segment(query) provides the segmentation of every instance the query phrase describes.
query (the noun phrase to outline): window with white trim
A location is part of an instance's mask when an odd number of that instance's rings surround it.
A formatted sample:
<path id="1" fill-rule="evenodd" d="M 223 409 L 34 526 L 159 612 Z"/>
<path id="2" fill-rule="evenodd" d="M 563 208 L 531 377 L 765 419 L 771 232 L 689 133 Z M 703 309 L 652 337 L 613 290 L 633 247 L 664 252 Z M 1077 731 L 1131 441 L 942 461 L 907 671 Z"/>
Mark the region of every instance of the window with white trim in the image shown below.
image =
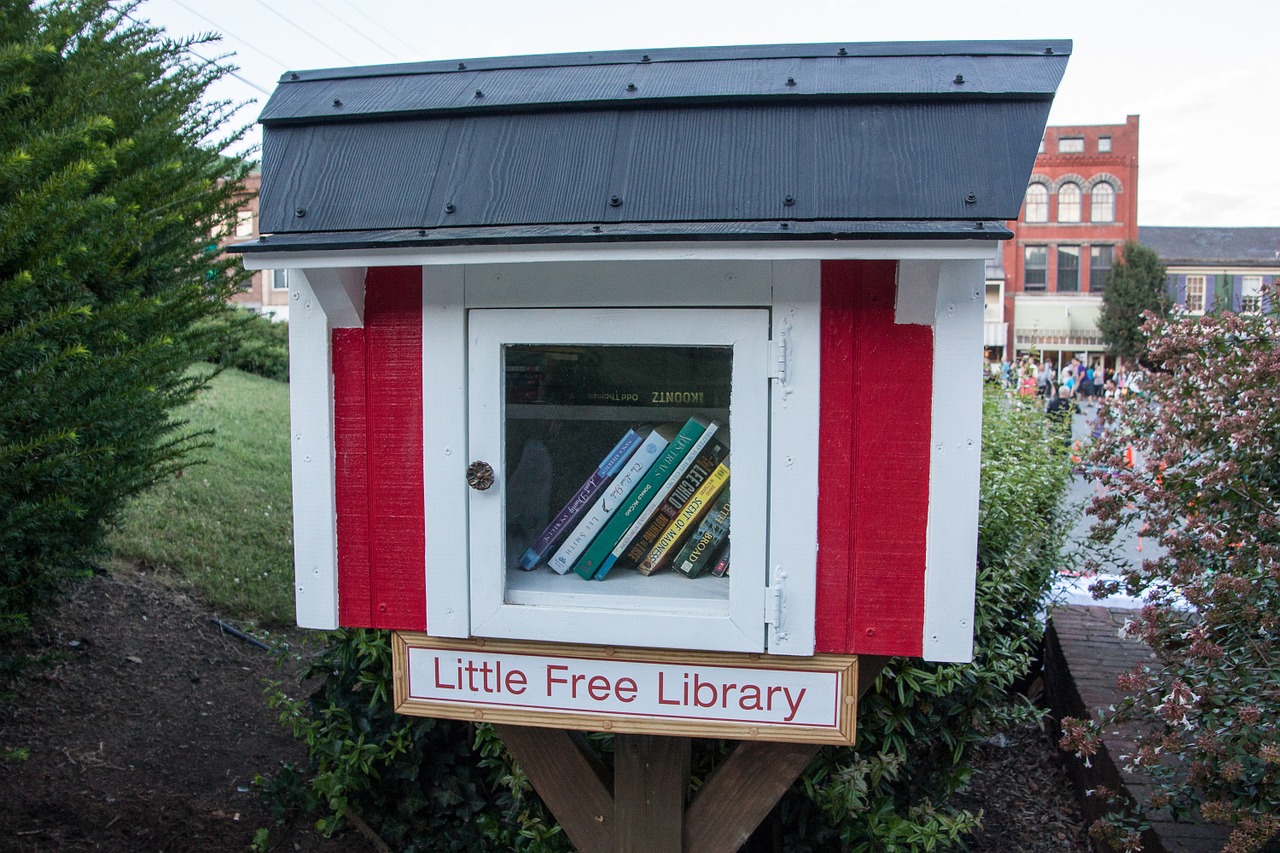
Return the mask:
<path id="1" fill-rule="evenodd" d="M 1188 275 L 1186 278 L 1184 307 L 1187 312 L 1195 314 L 1203 314 L 1205 309 L 1206 283 L 1206 277 L 1202 275 Z"/>
<path id="2" fill-rule="evenodd" d="M 1112 270 L 1114 255 L 1114 245 L 1095 245 L 1090 248 L 1089 291 L 1095 293 L 1100 293 L 1104 292 L 1107 280 Z"/>
<path id="3" fill-rule="evenodd" d="M 1059 245 L 1057 249 L 1057 276 L 1056 291 L 1061 292 L 1078 292 L 1080 282 L 1079 271 L 1080 247 L 1076 245 Z"/>
<path id="4" fill-rule="evenodd" d="M 1246 314 L 1256 314 L 1261 312 L 1262 276 L 1242 276 L 1241 284 L 1240 312 Z"/>
<path id="5" fill-rule="evenodd" d="M 272 291 L 284 291 L 288 289 L 287 281 L 284 276 L 277 276 L 275 270 L 271 269 L 262 269 L 264 287 Z"/>
<path id="6" fill-rule="evenodd" d="M 1043 183 L 1032 183 L 1027 188 L 1024 205 L 1024 221 L 1039 223 L 1048 222 L 1049 216 L 1049 190 Z"/>
<path id="7" fill-rule="evenodd" d="M 1046 246 L 1025 246 L 1024 251 L 1024 290 L 1031 291 L 1045 291 L 1047 286 L 1048 250 Z"/>
<path id="8" fill-rule="evenodd" d="M 1084 153 L 1084 141 L 1083 137 L 1066 137 L 1058 139 L 1058 153 Z"/>
<path id="9" fill-rule="evenodd" d="M 254 214 L 252 210 L 238 210 L 236 214 L 235 236 L 240 237 L 247 237 L 254 235 Z"/>
<path id="10" fill-rule="evenodd" d="M 1082 193 L 1079 184 L 1067 182 L 1060 187 L 1058 193 L 1058 221 L 1066 223 L 1081 222 Z"/>
<path id="11" fill-rule="evenodd" d="M 1111 185 L 1105 182 L 1100 182 L 1093 187 L 1090 193 L 1091 201 L 1091 210 L 1090 221 L 1095 222 L 1115 222 L 1115 190 Z"/>

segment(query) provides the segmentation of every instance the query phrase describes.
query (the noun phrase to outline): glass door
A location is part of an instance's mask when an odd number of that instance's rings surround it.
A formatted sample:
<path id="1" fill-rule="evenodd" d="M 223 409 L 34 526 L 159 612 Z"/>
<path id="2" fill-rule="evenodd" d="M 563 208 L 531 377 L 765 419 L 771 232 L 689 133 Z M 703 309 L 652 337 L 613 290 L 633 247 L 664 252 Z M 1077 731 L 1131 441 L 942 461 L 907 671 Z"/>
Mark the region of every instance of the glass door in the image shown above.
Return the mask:
<path id="1" fill-rule="evenodd" d="M 706 309 L 524 310 L 478 309 L 469 312 L 470 567 L 473 633 L 479 636 L 536 637 L 564 642 L 763 651 L 767 493 L 769 312 L 764 309 Z"/>

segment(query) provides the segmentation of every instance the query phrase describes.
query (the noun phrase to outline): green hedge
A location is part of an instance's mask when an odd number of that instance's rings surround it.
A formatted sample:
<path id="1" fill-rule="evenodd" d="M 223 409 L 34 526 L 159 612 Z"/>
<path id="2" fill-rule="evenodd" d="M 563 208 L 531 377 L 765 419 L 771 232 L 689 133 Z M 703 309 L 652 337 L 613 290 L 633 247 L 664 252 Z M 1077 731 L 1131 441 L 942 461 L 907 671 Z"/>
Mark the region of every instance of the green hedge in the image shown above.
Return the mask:
<path id="1" fill-rule="evenodd" d="M 246 308 L 228 308 L 223 314 L 207 324 L 207 328 L 218 342 L 217 348 L 209 360 L 217 366 L 234 368 L 271 379 L 287 382 L 289 365 L 288 342 L 288 325 L 284 322 L 275 322 L 266 316 Z"/>
<path id="2" fill-rule="evenodd" d="M 853 748 L 824 748 L 780 803 L 786 850 L 900 851 L 950 848 L 976 827 L 977 816 L 951 805 L 951 796 L 966 783 L 971 748 L 1007 721 L 1037 717 L 1040 711 L 1010 697 L 1010 687 L 1029 672 L 1039 648 L 1043 602 L 1058 564 L 1064 529 L 1059 510 L 1071 474 L 1058 442 L 1047 435 L 1040 412 L 992 394 L 985 401 L 975 651 L 973 664 L 945 665 L 895 658 L 860 705 L 857 742 Z M 299 802 L 321 814 L 321 827 L 335 829 L 349 807 L 405 851 L 484 850 L 569 851 L 571 846 L 489 727 L 397 716 L 390 712 L 391 659 L 385 632 L 337 631 L 310 674 L 323 680 L 309 699 L 295 700 L 278 691 L 274 699 L 286 723 L 307 743 L 310 759 L 307 768 L 290 768 L 265 783 L 281 805 Z M 694 744 L 695 786 L 730 746 L 725 741 L 701 740 Z M 607 762 L 612 738 L 592 736 Z"/>

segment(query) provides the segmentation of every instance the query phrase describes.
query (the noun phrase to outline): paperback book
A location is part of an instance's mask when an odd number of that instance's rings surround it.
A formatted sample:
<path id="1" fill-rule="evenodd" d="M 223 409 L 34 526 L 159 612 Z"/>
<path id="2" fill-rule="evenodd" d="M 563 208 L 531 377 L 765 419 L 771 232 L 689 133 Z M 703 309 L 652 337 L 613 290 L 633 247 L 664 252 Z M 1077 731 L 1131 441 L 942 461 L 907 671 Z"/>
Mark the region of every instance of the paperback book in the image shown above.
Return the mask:
<path id="1" fill-rule="evenodd" d="M 668 438 L 663 435 L 660 427 L 649 432 L 638 448 L 600 495 L 590 509 L 581 515 L 576 524 L 547 564 L 560 575 L 567 573 L 578 557 L 598 535 L 609 517 L 621 507 L 668 444 Z"/>
<path id="2" fill-rule="evenodd" d="M 624 505 L 611 515 L 591 544 L 582 552 L 573 566 L 573 571 L 586 580 L 597 576 L 606 558 L 635 519 L 655 498 L 657 491 L 706 430 L 708 425 L 706 419 L 696 416 L 688 419 L 677 432 L 673 424 L 658 428 L 671 439 L 662 454 L 654 463 L 628 497 Z"/>
<path id="3" fill-rule="evenodd" d="M 588 477 L 545 529 L 536 541 L 520 558 L 519 565 L 523 570 L 532 570 L 556 545 L 566 535 L 580 515 L 593 504 L 614 475 L 619 471 L 640 444 L 642 436 L 630 428 L 617 444 Z"/>
<path id="4" fill-rule="evenodd" d="M 704 516 L 694 533 L 686 539 L 672 561 L 673 568 L 691 578 L 695 578 L 702 574 L 713 562 L 715 557 L 728 539 L 730 515 L 729 489 L 725 488 L 716 499 Z"/>
<path id="5" fill-rule="evenodd" d="M 694 530 L 719 495 L 727 486 L 730 474 L 728 456 L 715 468 L 658 538 L 638 568 L 642 574 L 649 575 L 669 564 L 683 538 Z"/>
<path id="6" fill-rule="evenodd" d="M 712 472 L 729 453 L 727 446 L 717 438 L 712 438 L 671 488 L 667 489 L 656 510 L 613 565 L 617 568 L 638 568 L 662 533 Z"/>

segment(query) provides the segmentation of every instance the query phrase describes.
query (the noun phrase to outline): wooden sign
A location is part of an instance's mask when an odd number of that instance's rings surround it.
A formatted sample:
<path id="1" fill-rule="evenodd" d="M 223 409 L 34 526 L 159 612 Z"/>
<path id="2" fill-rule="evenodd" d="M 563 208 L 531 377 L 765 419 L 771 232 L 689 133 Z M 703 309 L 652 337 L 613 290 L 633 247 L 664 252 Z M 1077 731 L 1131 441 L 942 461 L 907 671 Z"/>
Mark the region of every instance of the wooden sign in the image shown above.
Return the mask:
<path id="1" fill-rule="evenodd" d="M 402 714 L 566 729 L 806 743 L 854 743 L 858 677 L 856 656 L 820 655 L 806 658 L 520 642 L 431 638 L 422 633 L 393 633 L 394 691 L 395 710 Z"/>

